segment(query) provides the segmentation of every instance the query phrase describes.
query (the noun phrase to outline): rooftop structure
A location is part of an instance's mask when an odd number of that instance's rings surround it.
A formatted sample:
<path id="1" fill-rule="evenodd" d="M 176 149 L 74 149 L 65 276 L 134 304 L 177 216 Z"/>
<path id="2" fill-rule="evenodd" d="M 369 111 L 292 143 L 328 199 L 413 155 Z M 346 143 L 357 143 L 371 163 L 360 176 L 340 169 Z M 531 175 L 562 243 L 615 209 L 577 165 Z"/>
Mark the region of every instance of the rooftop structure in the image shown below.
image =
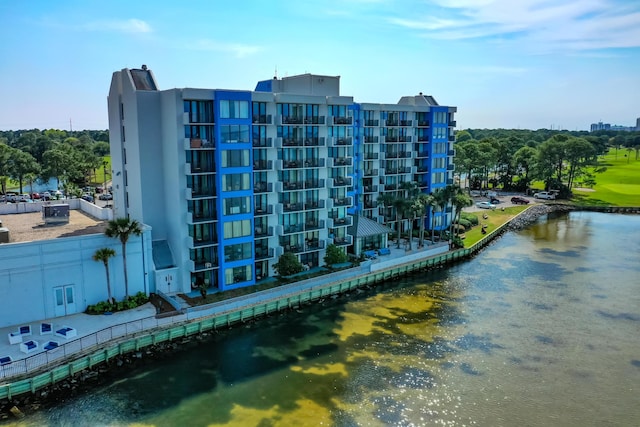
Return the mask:
<path id="1" fill-rule="evenodd" d="M 203 285 L 223 290 L 252 285 L 276 273 L 273 266 L 284 252 L 292 252 L 307 267 L 321 266 L 327 245 L 334 244 L 356 255 L 367 249 L 387 247 L 387 230 L 405 226 L 397 221 L 393 206 L 379 206 L 379 196 L 385 194 L 403 197 L 407 183 L 413 182 L 425 194 L 453 183 L 454 132 L 456 107 L 440 106 L 433 97 L 421 94 L 401 97 L 397 104 L 359 103 L 340 93 L 340 77 L 310 74 L 259 81 L 254 91 L 191 88 L 160 90 L 149 68 L 119 70 L 113 74 L 109 96 L 109 113 L 115 217 L 128 216 L 152 227 L 157 289 L 167 293 L 184 292 Z M 353 219 L 361 217 L 382 224 L 378 234 L 359 236 Z M 427 218 L 427 224 L 446 228 L 452 216 L 450 209 Z"/>

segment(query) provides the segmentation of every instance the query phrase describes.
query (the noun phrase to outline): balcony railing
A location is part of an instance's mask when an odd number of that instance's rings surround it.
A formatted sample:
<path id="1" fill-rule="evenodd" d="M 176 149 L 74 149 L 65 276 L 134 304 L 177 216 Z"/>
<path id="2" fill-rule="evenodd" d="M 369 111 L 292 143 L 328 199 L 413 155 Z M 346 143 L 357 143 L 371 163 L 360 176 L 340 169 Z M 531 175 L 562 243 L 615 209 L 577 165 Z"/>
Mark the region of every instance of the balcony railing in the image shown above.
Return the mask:
<path id="1" fill-rule="evenodd" d="M 388 119 L 385 121 L 385 125 L 388 126 L 397 126 L 399 125 L 399 121 L 398 120 Z"/>
<path id="2" fill-rule="evenodd" d="M 447 151 L 448 156 L 455 156 L 455 150 L 453 149 L 449 150 L 448 149 L 448 153 Z"/>
<path id="3" fill-rule="evenodd" d="M 304 189 L 304 182 L 302 181 L 284 181 L 286 182 L 278 183 L 277 188 L 278 186 L 277 191 L 291 191 L 300 190 Z M 280 188 L 281 185 L 281 190 Z"/>
<path id="4" fill-rule="evenodd" d="M 215 261 L 211 259 L 204 258 L 193 262 L 194 266 L 194 271 L 198 271 L 207 270 L 217 267 L 218 267 L 218 263 Z"/>
<path id="5" fill-rule="evenodd" d="M 276 147 L 278 148 L 299 147 L 303 147 L 304 145 L 304 139 L 300 138 L 290 138 L 278 137 L 276 140 Z"/>
<path id="6" fill-rule="evenodd" d="M 410 142 L 412 141 L 412 137 L 409 135 L 400 135 L 398 138 L 398 142 Z"/>
<path id="7" fill-rule="evenodd" d="M 323 220 L 308 220 L 305 222 L 304 229 L 306 231 L 310 231 L 324 229 L 325 227 L 325 221 Z"/>
<path id="8" fill-rule="evenodd" d="M 274 231 L 272 226 L 267 227 L 263 227 L 258 225 L 254 227 L 254 237 L 259 238 L 261 238 L 273 236 Z"/>
<path id="9" fill-rule="evenodd" d="M 364 185 L 363 187 L 364 193 L 377 193 L 378 191 L 378 186 L 376 185 Z"/>
<path id="10" fill-rule="evenodd" d="M 188 170 L 191 174 L 196 174 L 211 173 L 215 172 L 213 165 L 205 165 L 187 164 L 189 165 Z"/>
<path id="11" fill-rule="evenodd" d="M 299 233 L 304 231 L 304 227 L 303 224 L 296 224 L 294 225 L 290 225 L 282 228 L 282 234 L 290 234 Z"/>
<path id="12" fill-rule="evenodd" d="M 305 252 L 319 250 L 324 249 L 325 245 L 325 240 L 313 239 L 311 240 L 307 240 L 305 241 L 304 250 Z"/>
<path id="13" fill-rule="evenodd" d="M 273 146 L 272 139 L 271 137 L 264 137 L 262 138 L 254 136 L 252 139 L 252 146 L 255 148 L 270 148 Z"/>
<path id="14" fill-rule="evenodd" d="M 374 202 L 370 201 L 365 201 L 363 204 L 365 209 L 373 209 L 378 207 L 378 204 Z"/>
<path id="15" fill-rule="evenodd" d="M 296 124 L 302 124 L 303 122 L 303 117 L 301 116 L 286 116 L 284 115 L 279 117 L 281 117 L 281 124 L 285 125 Z"/>
<path id="16" fill-rule="evenodd" d="M 319 179 L 317 180 L 306 180 L 304 183 L 304 188 L 307 189 L 314 189 L 325 188 L 325 180 L 323 179 Z"/>
<path id="17" fill-rule="evenodd" d="M 406 127 L 408 126 L 412 126 L 412 120 L 400 120 L 400 126 Z"/>
<path id="18" fill-rule="evenodd" d="M 455 165 L 453 164 L 448 164 L 447 166 L 447 170 L 450 171 L 456 170 L 455 169 Z"/>
<path id="19" fill-rule="evenodd" d="M 353 117 L 347 117 L 333 116 L 332 119 L 332 123 L 335 125 L 349 125 L 353 124 Z"/>
<path id="20" fill-rule="evenodd" d="M 389 136 L 391 135 L 386 135 L 384 138 L 384 142 L 388 143 L 391 142 L 399 142 L 399 138 L 397 135 Z"/>
<path id="21" fill-rule="evenodd" d="M 392 191 L 397 189 L 398 187 L 398 185 L 396 184 L 385 184 L 384 187 L 385 191 Z"/>
<path id="22" fill-rule="evenodd" d="M 379 159 L 379 153 L 367 152 L 365 152 L 364 155 L 365 160 L 374 160 Z"/>
<path id="23" fill-rule="evenodd" d="M 335 237 L 331 240 L 333 240 L 333 244 L 337 246 L 347 246 L 352 244 L 352 236 L 348 235 L 345 236 Z"/>
<path id="24" fill-rule="evenodd" d="M 455 120 L 454 121 L 450 121 L 449 124 L 450 127 L 456 127 L 457 123 Z"/>
<path id="25" fill-rule="evenodd" d="M 272 192 L 273 190 L 273 185 L 272 183 L 262 182 L 255 182 L 254 185 L 254 193 L 263 193 Z"/>
<path id="26" fill-rule="evenodd" d="M 340 157 L 338 158 L 330 158 L 329 161 L 329 167 L 336 167 L 351 166 L 353 163 L 353 159 L 350 157 Z"/>
<path id="27" fill-rule="evenodd" d="M 369 120 L 364 120 L 364 126 L 371 127 L 375 127 L 379 126 L 379 120 L 375 119 L 367 119 Z"/>
<path id="28" fill-rule="evenodd" d="M 417 181 L 417 183 L 418 187 L 422 189 L 423 188 L 427 188 L 428 186 L 428 182 L 426 181 Z"/>
<path id="29" fill-rule="evenodd" d="M 330 186 L 334 187 L 351 186 L 351 177 L 337 177 L 335 178 L 331 178 L 330 181 Z"/>
<path id="30" fill-rule="evenodd" d="M 292 212 L 301 211 L 305 208 L 303 203 L 286 203 L 286 202 L 282 204 L 283 206 L 283 212 Z"/>
<path id="31" fill-rule="evenodd" d="M 325 116 L 306 116 L 304 119 L 304 124 L 316 124 L 320 125 L 321 124 L 325 124 Z"/>
<path id="32" fill-rule="evenodd" d="M 335 207 L 349 206 L 352 204 L 351 199 L 351 197 L 345 197 L 341 198 L 332 198 L 334 208 Z"/>
<path id="33" fill-rule="evenodd" d="M 253 115 L 252 119 L 252 123 L 255 124 L 272 124 L 272 116 L 270 115 Z"/>
<path id="34" fill-rule="evenodd" d="M 260 260 L 269 259 L 274 257 L 274 248 L 256 248 L 255 253 L 255 258 L 256 260 Z"/>
<path id="35" fill-rule="evenodd" d="M 215 212 L 189 212 L 187 215 L 187 223 L 193 224 L 198 223 L 214 221 L 215 219 Z"/>
<path id="36" fill-rule="evenodd" d="M 329 144 L 327 144 L 331 147 L 338 147 L 349 146 L 353 145 L 353 141 L 352 137 L 330 137 L 329 140 Z"/>
<path id="37" fill-rule="evenodd" d="M 269 205 L 260 205 L 255 207 L 254 211 L 254 215 L 256 216 L 267 215 L 273 214 L 273 206 Z"/>
<path id="38" fill-rule="evenodd" d="M 184 149 L 192 149 L 190 150 L 199 149 L 213 149 L 214 144 L 212 140 L 207 139 L 193 138 L 185 138 L 184 143 Z"/>
<path id="39" fill-rule="evenodd" d="M 449 135 L 448 140 L 451 141 L 455 141 L 455 135 Z"/>
<path id="40" fill-rule="evenodd" d="M 317 200 L 312 201 L 309 201 L 305 202 L 304 206 L 305 210 L 307 210 L 324 209 L 325 205 L 325 201 L 323 200 Z"/>
<path id="41" fill-rule="evenodd" d="M 198 188 L 192 189 L 187 187 L 186 191 L 186 195 L 187 199 L 192 200 L 198 199 L 205 198 L 215 197 L 215 189 L 213 188 L 208 189 Z"/>
<path id="42" fill-rule="evenodd" d="M 193 247 L 199 247 L 211 245 L 212 245 L 218 242 L 212 237 L 207 237 L 209 238 L 193 238 Z"/>
<path id="43" fill-rule="evenodd" d="M 267 160 L 256 160 L 255 162 L 254 160 L 253 170 L 256 171 L 272 170 L 273 168 L 273 163 L 271 160 L 265 161 Z"/>
<path id="44" fill-rule="evenodd" d="M 419 152 L 421 151 L 417 152 L 416 153 L 416 158 L 427 158 L 429 157 L 429 153 L 425 151 Z"/>
<path id="45" fill-rule="evenodd" d="M 420 142 L 428 142 L 429 140 L 429 136 L 427 135 L 418 135 L 417 137 L 417 141 Z"/>
<path id="46" fill-rule="evenodd" d="M 306 137 L 308 138 L 304 138 L 304 146 L 307 147 L 311 146 L 312 147 L 316 146 L 317 147 L 325 146 L 325 138 L 323 137 Z"/>
<path id="47" fill-rule="evenodd" d="M 312 168 L 325 167 L 325 160 L 326 159 L 323 158 L 319 159 L 306 159 L 303 163 L 304 168 Z"/>
<path id="48" fill-rule="evenodd" d="M 367 143 L 378 143 L 379 139 L 379 137 L 377 136 L 364 136 L 364 142 Z"/>
<path id="49" fill-rule="evenodd" d="M 429 127 L 430 125 L 430 121 L 428 120 L 418 120 L 417 125 L 419 127 Z"/>
<path id="50" fill-rule="evenodd" d="M 302 160 L 281 160 L 282 168 L 287 169 L 293 169 L 302 168 L 304 167 L 303 162 Z"/>
<path id="51" fill-rule="evenodd" d="M 363 176 L 368 177 L 378 176 L 379 172 L 378 169 L 370 169 L 364 171 Z"/>

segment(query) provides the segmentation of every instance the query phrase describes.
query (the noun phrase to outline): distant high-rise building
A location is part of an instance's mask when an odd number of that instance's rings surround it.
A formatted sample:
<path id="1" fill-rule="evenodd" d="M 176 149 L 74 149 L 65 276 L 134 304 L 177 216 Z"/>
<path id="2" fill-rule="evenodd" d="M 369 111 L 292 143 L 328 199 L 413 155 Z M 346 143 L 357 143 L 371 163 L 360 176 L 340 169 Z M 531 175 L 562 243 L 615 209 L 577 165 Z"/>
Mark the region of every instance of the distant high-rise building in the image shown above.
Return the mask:
<path id="1" fill-rule="evenodd" d="M 309 269 L 322 265 L 327 245 L 334 244 L 358 255 L 365 248 L 385 247 L 389 228 L 400 227 L 391 207 L 378 205 L 381 194 L 404 195 L 403 183 L 415 182 L 422 193 L 429 193 L 453 183 L 455 107 L 439 105 L 431 95 L 403 96 L 397 104 L 356 103 L 352 97 L 340 95 L 340 77 L 308 74 L 260 81 L 254 91 L 191 88 L 159 90 L 152 71 L 145 67 L 114 72 L 108 99 L 115 216 L 132 218 L 152 227 L 154 272 L 156 288 L 168 293 L 185 292 L 203 285 L 225 290 L 252 285 L 275 274 L 273 266 L 284 252 L 291 252 Z M 453 213 L 449 208 L 434 212 L 426 222 L 442 230 L 450 223 Z"/>

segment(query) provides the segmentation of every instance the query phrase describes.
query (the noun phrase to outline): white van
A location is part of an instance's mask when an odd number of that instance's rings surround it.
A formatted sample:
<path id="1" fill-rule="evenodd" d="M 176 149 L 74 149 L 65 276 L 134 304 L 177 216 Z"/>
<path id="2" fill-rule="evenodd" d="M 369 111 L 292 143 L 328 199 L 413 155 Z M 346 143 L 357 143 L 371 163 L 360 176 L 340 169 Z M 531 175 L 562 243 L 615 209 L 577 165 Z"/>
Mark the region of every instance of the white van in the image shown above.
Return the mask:
<path id="1" fill-rule="evenodd" d="M 554 200 L 556 199 L 556 195 L 553 193 L 546 191 L 542 191 L 544 192 L 538 192 L 534 194 L 534 198 L 539 199 Z"/>

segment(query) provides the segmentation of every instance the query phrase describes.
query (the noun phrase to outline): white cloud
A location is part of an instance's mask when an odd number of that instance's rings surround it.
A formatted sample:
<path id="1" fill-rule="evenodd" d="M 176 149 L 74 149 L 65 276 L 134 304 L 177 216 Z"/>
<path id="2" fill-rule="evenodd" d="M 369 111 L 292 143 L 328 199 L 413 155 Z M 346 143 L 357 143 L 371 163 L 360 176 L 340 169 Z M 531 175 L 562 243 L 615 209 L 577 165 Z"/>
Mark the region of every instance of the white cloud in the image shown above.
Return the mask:
<path id="1" fill-rule="evenodd" d="M 78 26 L 78 29 L 88 31 L 111 31 L 127 33 L 152 33 L 152 28 L 148 23 L 142 20 L 131 18 L 133 19 L 121 20 L 110 20 L 89 22 Z"/>
<path id="2" fill-rule="evenodd" d="M 232 53 L 238 58 L 242 58 L 256 53 L 260 51 L 261 47 L 253 45 L 249 45 L 236 43 L 229 43 L 219 42 L 208 39 L 201 39 L 194 43 L 188 45 L 188 49 L 196 50 L 220 52 Z"/>
<path id="3" fill-rule="evenodd" d="M 420 32 L 425 37 L 437 39 L 456 40 L 486 38 L 500 38 L 514 43 L 525 42 L 527 47 L 538 52 L 561 51 L 574 51 L 628 47 L 640 47 L 640 3 L 629 3 L 622 0 L 430 0 L 428 16 L 419 20 L 420 14 L 413 13 L 411 17 L 406 19 L 400 16 L 389 19 L 390 23 Z"/>

